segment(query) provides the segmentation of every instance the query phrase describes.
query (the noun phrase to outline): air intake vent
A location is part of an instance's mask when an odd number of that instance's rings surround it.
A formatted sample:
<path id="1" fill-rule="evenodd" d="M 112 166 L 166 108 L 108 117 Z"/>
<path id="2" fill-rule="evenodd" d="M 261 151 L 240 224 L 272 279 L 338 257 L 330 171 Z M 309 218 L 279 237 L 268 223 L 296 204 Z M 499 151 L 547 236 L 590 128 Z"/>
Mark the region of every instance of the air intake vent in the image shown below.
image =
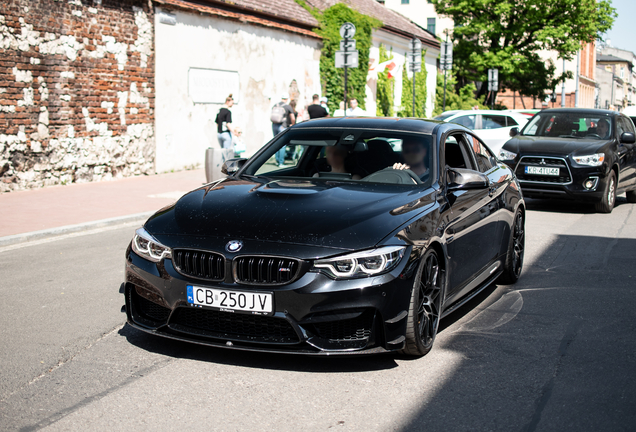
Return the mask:
<path id="1" fill-rule="evenodd" d="M 256 285 L 282 285 L 291 282 L 297 278 L 301 266 L 297 260 L 288 258 L 260 256 L 242 256 L 234 259 L 234 276 L 237 283 Z"/>
<path id="2" fill-rule="evenodd" d="M 174 249 L 172 255 L 173 263 L 177 271 L 184 275 L 200 279 L 219 281 L 223 280 L 225 275 L 225 260 L 223 256 L 216 253 L 194 250 Z"/>

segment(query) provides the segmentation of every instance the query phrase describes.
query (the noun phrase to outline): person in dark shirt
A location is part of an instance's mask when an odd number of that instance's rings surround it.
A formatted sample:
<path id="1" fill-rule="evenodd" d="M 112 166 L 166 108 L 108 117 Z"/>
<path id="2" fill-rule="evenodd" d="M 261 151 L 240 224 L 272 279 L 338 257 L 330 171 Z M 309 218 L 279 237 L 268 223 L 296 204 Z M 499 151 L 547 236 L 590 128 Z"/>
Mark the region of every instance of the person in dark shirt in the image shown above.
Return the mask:
<path id="1" fill-rule="evenodd" d="M 220 146 L 225 149 L 232 148 L 232 135 L 233 131 L 232 120 L 232 114 L 229 108 L 233 106 L 234 100 L 231 93 L 226 99 L 224 106 L 219 111 L 215 121 L 217 124 L 217 135 Z"/>
<path id="2" fill-rule="evenodd" d="M 426 181 L 430 175 L 430 171 L 428 165 L 428 146 L 425 141 L 409 138 L 411 139 L 404 139 L 402 143 L 402 153 L 405 163 L 395 163 L 392 169 L 405 170 L 409 169 L 417 175 L 422 181 Z"/>
<path id="3" fill-rule="evenodd" d="M 324 107 L 319 103 L 319 94 L 314 94 L 312 98 L 312 104 L 308 106 L 307 110 L 310 119 L 326 117 L 328 116 L 328 113 Z"/>

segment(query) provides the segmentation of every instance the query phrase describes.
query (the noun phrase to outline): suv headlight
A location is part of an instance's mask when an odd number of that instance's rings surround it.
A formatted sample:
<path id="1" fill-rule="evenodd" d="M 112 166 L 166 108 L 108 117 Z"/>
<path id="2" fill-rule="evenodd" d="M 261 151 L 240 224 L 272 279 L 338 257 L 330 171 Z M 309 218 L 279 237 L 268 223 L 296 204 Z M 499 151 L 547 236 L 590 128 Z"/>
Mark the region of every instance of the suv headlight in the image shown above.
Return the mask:
<path id="1" fill-rule="evenodd" d="M 517 154 L 514 153 L 501 148 L 498 154 L 498 158 L 503 161 L 508 160 L 513 160 L 516 158 Z"/>
<path id="2" fill-rule="evenodd" d="M 335 279 L 368 277 L 388 272 L 396 267 L 402 258 L 406 247 L 402 246 L 387 246 L 381 248 L 344 255 L 332 258 L 316 260 L 314 264 L 313 268 Z"/>
<path id="3" fill-rule="evenodd" d="M 159 262 L 162 258 L 171 258 L 171 249 L 161 244 L 155 239 L 143 228 L 136 229 L 136 231 L 132 241 L 132 247 L 133 251 L 142 257 L 153 262 Z"/>
<path id="4" fill-rule="evenodd" d="M 580 156 L 573 156 L 574 161 L 579 165 L 590 166 L 599 166 L 603 164 L 605 156 L 604 153 L 598 153 L 596 154 Z"/>

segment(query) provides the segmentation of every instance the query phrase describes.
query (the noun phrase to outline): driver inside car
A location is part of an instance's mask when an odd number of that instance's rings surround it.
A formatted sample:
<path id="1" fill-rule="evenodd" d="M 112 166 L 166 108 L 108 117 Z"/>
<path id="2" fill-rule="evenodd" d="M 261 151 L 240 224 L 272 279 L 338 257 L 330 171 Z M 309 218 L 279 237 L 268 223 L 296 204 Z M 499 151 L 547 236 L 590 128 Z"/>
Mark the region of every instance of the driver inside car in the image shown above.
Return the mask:
<path id="1" fill-rule="evenodd" d="M 331 168 L 330 172 L 335 173 L 348 173 L 345 167 L 345 160 L 349 152 L 344 148 L 337 146 L 330 146 L 325 148 L 325 154 L 327 162 Z M 353 180 L 358 180 L 362 177 L 356 174 L 353 174 L 352 177 Z M 313 177 L 319 177 L 319 173 L 315 173 Z"/>
<path id="2" fill-rule="evenodd" d="M 600 119 L 597 126 L 597 133 L 600 137 L 602 139 L 607 139 L 609 138 L 609 134 L 610 126 L 608 120 L 604 119 Z"/>
<path id="3" fill-rule="evenodd" d="M 429 175 L 430 171 L 427 165 L 428 157 L 428 150 L 426 142 L 414 139 L 405 139 L 402 143 L 402 155 L 405 163 L 396 163 L 393 165 L 393 169 L 401 170 L 405 170 L 409 169 L 417 175 L 422 181 L 426 180 Z"/>

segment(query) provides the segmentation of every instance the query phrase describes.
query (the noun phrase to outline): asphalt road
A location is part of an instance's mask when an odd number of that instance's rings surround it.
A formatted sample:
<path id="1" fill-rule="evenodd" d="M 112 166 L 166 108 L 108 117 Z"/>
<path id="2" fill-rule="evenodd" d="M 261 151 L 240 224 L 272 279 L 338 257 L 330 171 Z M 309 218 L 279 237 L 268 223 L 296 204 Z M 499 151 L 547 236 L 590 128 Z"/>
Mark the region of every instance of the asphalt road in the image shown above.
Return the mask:
<path id="1" fill-rule="evenodd" d="M 588 207 L 537 201 L 528 202 L 526 264 L 521 280 L 514 286 L 493 286 L 444 321 L 432 353 L 415 361 L 395 355 L 344 358 L 324 358 L 255 354 L 202 347 L 152 337 L 124 325 L 123 298 L 119 291 L 124 265 L 124 250 L 135 228 L 131 226 L 0 250 L 0 430 L 80 430 L 103 431 L 134 430 L 326 430 L 529 431 L 616 431 L 636 429 L 636 206 L 620 200 L 612 215 L 593 214 Z"/>

